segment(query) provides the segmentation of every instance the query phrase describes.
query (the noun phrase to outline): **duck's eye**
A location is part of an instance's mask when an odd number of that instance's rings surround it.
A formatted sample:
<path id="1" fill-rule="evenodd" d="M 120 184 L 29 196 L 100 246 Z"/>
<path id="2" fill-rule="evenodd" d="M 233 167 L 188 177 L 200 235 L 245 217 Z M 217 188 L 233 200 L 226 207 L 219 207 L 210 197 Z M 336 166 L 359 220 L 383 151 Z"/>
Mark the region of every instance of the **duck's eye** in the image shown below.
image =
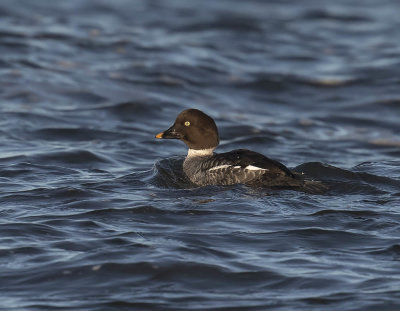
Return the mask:
<path id="1" fill-rule="evenodd" d="M 189 121 L 185 121 L 184 125 L 188 127 L 188 125 L 189 127 L 191 123 Z"/>

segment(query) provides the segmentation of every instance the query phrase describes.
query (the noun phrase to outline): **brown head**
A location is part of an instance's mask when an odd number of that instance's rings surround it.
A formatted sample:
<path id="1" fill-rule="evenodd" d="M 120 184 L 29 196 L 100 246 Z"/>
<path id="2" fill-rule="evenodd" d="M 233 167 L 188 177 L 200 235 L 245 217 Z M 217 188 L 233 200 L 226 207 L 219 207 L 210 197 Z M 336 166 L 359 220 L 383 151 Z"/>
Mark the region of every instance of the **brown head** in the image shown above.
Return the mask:
<path id="1" fill-rule="evenodd" d="M 201 111 L 196 109 L 188 109 L 181 112 L 177 117 L 174 124 L 167 130 L 156 135 L 155 138 L 168 139 L 177 139 L 181 140 L 191 149 L 199 150 L 204 149 L 216 148 L 219 143 L 219 139 L 218 130 L 213 119 Z"/>

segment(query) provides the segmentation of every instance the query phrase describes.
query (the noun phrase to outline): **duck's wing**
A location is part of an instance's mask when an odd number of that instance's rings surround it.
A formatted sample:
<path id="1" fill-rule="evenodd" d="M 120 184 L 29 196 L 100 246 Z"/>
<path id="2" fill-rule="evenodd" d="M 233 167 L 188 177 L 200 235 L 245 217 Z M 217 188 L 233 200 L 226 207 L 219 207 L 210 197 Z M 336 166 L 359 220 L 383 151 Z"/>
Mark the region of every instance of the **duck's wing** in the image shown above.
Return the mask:
<path id="1" fill-rule="evenodd" d="M 234 167 L 240 167 L 244 169 L 251 170 L 260 170 L 264 171 L 264 175 L 277 176 L 282 176 L 295 178 L 294 174 L 285 166 L 279 162 L 275 160 L 270 159 L 262 154 L 252 151 L 244 149 L 238 149 L 225 153 L 215 154 L 213 158 L 214 166 L 230 165 Z"/>

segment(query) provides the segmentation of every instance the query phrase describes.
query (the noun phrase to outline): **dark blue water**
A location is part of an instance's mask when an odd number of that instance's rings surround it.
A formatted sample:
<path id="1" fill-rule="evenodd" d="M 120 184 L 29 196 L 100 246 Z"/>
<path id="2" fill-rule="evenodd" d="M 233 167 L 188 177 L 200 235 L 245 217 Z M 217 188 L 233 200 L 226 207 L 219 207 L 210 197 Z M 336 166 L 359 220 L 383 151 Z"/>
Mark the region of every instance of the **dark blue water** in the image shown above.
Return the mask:
<path id="1" fill-rule="evenodd" d="M 2 0 L 0 4 L 0 310 L 8 310 L 388 310 L 400 310 L 400 5 L 396 0 L 284 1 L 170 0 L 166 1 Z M 215 118 L 221 134 L 220 152 L 242 147 L 258 151 L 316 179 L 324 181 L 330 188 L 325 195 L 254 189 L 243 186 L 193 188 L 184 178 L 181 166 L 186 150 L 182 142 L 154 140 L 154 135 L 170 126 L 180 110 L 191 107 L 200 109 Z"/>

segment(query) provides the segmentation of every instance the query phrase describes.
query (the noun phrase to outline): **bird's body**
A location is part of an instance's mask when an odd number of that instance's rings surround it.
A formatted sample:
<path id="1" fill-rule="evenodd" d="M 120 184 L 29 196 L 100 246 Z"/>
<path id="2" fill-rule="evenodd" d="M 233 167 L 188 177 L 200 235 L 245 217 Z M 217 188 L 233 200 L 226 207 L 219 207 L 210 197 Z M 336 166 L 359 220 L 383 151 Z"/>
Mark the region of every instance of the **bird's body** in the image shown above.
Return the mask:
<path id="1" fill-rule="evenodd" d="M 241 183 L 246 184 L 268 182 L 272 185 L 277 184 L 284 179 L 288 178 L 293 179 L 294 175 L 284 166 L 279 162 L 269 159 L 258 153 L 243 149 L 239 149 L 224 153 L 214 153 L 207 155 L 188 155 L 183 164 L 183 168 L 185 173 L 193 183 L 203 186 L 211 184 L 226 185 Z"/>

